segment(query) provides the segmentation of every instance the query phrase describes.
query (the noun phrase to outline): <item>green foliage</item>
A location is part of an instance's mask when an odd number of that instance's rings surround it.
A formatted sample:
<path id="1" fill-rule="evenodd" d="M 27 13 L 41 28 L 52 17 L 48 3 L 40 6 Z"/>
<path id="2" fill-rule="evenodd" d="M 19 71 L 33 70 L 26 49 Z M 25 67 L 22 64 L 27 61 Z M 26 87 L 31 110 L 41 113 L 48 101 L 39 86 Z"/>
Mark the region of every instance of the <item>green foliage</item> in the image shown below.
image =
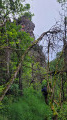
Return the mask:
<path id="1" fill-rule="evenodd" d="M 0 59 L 1 61 L 0 66 L 1 64 L 0 72 L 2 77 L 1 82 L 2 84 L 6 82 L 7 80 L 6 81 L 7 77 L 6 75 L 7 71 L 7 63 L 6 65 L 7 61 L 6 56 L 7 52 L 7 48 L 5 51 L 5 47 L 9 47 L 10 60 L 9 61 L 9 68 L 11 76 L 12 76 L 12 75 L 16 69 L 17 66 L 21 58 L 21 55 L 24 54 L 25 50 L 30 46 L 31 42 L 32 40 L 33 42 L 33 38 L 31 38 L 29 34 L 25 32 L 21 31 L 21 25 L 16 25 L 16 21 L 12 22 L 8 21 L 4 24 L 6 24 L 6 29 L 5 26 L 1 27 L 1 35 L 0 33 L 1 38 L 0 45 L 2 48 L 1 50 L 0 48 L 1 53 L 1 57 Z"/>
<path id="2" fill-rule="evenodd" d="M 56 0 L 60 3 L 66 2 L 66 0 Z"/>
<path id="3" fill-rule="evenodd" d="M 14 83 L 10 88 L 10 94 L 15 95 L 13 96 L 18 96 L 19 94 L 19 85 Z"/>
<path id="4" fill-rule="evenodd" d="M 43 80 L 42 83 L 42 88 L 45 86 L 47 86 L 47 80 Z"/>
<path id="5" fill-rule="evenodd" d="M 19 0 L 1 0 L 0 3 L 0 9 L 1 17 L 1 21 L 2 23 L 4 19 L 10 18 L 10 14 L 11 15 L 13 19 L 17 16 L 19 16 L 23 15 L 25 11 L 29 11 L 30 7 L 30 4 L 27 4 L 23 5 L 23 1 Z M 24 1 L 25 1 L 26 0 L 24 0 Z"/>
<path id="6" fill-rule="evenodd" d="M 0 88 L 0 96 L 4 88 L 4 85 L 1 85 Z"/>
<path id="7" fill-rule="evenodd" d="M 28 10 L 29 8 L 30 10 L 30 4 L 25 4 L 25 7 L 24 8 Z"/>
<path id="8" fill-rule="evenodd" d="M 1 116 L 0 114 L 0 120 L 7 120 L 9 119 L 5 116 Z"/>
<path id="9" fill-rule="evenodd" d="M 14 48 L 15 46 L 20 45 L 20 48 L 23 48 L 24 51 L 29 45 L 32 40 L 33 42 L 33 39 L 29 36 L 30 35 L 25 32 L 19 30 L 21 30 L 21 26 L 20 25 L 16 25 L 16 24 L 15 20 L 13 23 L 9 21 L 6 23 L 6 30 L 4 26 L 2 29 L 3 32 L 1 32 L 1 41 L 0 42 L 1 46 L 4 45 L 2 46 L 7 46 L 7 39 L 8 41 L 8 45 Z M 27 43 L 27 47 L 26 45 Z"/>
<path id="10" fill-rule="evenodd" d="M 12 104 L 5 105 L 5 106 L 1 111 L 1 116 L 4 115 L 2 116 L 7 116 L 5 117 L 9 120 L 52 120 L 52 112 L 49 106 L 45 104 L 47 103 L 44 102 L 44 99 L 41 93 L 42 92 L 36 92 L 38 91 L 34 90 L 32 86 L 29 88 L 24 89 L 24 96 L 17 101 L 12 103 Z"/>
<path id="11" fill-rule="evenodd" d="M 29 12 L 25 12 L 24 15 L 25 16 L 30 20 L 33 18 L 31 17 L 35 15 L 33 14 L 32 14 Z"/>
<path id="12" fill-rule="evenodd" d="M 50 62 L 50 69 L 51 71 L 55 71 L 57 68 L 57 71 L 62 70 L 62 69 L 64 65 L 64 57 L 62 51 L 60 53 L 59 51 L 56 55 L 56 59 L 54 59 L 54 60 Z M 62 54 L 62 60 L 60 57 Z M 62 63 L 62 67 L 61 65 Z"/>
<path id="13" fill-rule="evenodd" d="M 62 108 L 61 106 L 60 111 L 58 117 L 59 120 L 67 120 L 67 102 L 65 102 L 64 104 L 63 102 Z"/>

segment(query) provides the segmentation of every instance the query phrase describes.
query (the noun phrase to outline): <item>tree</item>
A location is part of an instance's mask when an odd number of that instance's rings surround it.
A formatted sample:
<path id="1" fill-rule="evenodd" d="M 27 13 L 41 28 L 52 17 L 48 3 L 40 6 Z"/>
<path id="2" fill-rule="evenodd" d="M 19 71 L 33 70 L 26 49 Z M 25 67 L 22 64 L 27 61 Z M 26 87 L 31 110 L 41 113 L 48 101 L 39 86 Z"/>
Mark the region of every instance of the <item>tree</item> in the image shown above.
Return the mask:
<path id="1" fill-rule="evenodd" d="M 60 29 L 63 29 L 63 34 L 62 32 L 63 36 L 62 38 L 63 44 L 63 52 L 64 64 L 64 68 L 63 69 L 67 70 L 67 1 L 65 0 L 58 0 L 58 1 L 61 5 L 62 10 L 61 17 L 63 18 L 62 21 L 62 28 Z M 62 101 L 65 99 L 64 94 L 65 96 L 64 92 L 64 88 L 65 80 L 64 74 L 62 74 L 62 78 L 61 82 L 62 86 L 61 84 L 62 88 L 61 86 L 62 90 L 62 95 L 63 93 L 62 98 L 63 100 Z M 66 75 L 67 77 L 67 73 L 66 71 Z"/>
<path id="2" fill-rule="evenodd" d="M 1 0 L 0 3 L 0 16 L 1 20 L 0 23 L 1 29 L 0 27 L 1 31 L 0 38 L 1 38 L 0 45 L 0 47 L 4 49 L 0 49 L 1 53 L 1 60 L 0 65 L 1 63 L 1 70 L 0 68 L 2 75 L 1 73 L 1 84 L 8 82 L 10 77 L 12 76 L 10 75 L 14 73 L 13 72 L 18 64 L 18 63 L 20 60 L 21 53 L 24 52 L 25 48 L 26 50 L 26 46 L 24 45 L 23 50 L 17 52 L 16 48 L 17 49 L 20 49 L 18 48 L 22 49 L 23 44 L 25 44 L 23 41 L 26 39 L 29 40 L 27 39 L 31 40 L 33 39 L 29 37 L 29 34 L 28 36 L 25 32 L 23 33 L 19 30 L 21 30 L 21 26 L 20 25 L 16 25 L 16 22 L 14 21 L 18 15 L 19 18 L 22 15 L 28 16 L 30 19 L 31 21 L 32 15 L 29 11 L 30 7 L 30 4 L 27 4 L 23 5 L 23 2 L 26 0 L 14 0 L 16 1 L 10 0 Z M 19 78 L 19 89 L 20 87 L 20 76 Z M 14 61 L 14 56 L 15 54 L 16 59 Z M 19 69 L 19 77 L 21 73 Z M 14 51 L 14 55 L 12 52 Z M 26 38 L 25 37 L 25 33 L 26 35 Z M 23 40 L 21 43 L 22 38 Z M 13 22 L 13 23 L 11 22 L 12 20 Z M 19 39 L 18 40 L 18 41 L 15 40 Z M 14 49 L 15 47 L 15 50 L 12 50 Z M 13 69 L 11 68 L 12 66 L 13 68 Z M 5 75 L 2 74 L 4 74 L 5 72 Z M 11 60 L 12 58 L 13 60 Z M 28 46 L 28 43 L 27 44 Z"/>
<path id="3" fill-rule="evenodd" d="M 17 15 L 19 18 L 22 14 L 23 15 L 30 17 L 30 21 L 32 16 L 33 15 L 29 12 L 30 6 L 30 4 L 27 4 L 23 5 L 23 2 L 26 0 L 14 0 L 16 1 L 10 0 L 1 0 L 0 3 L 0 17 L 1 19 L 0 24 L 1 28 L 0 29 L 1 31 L 0 36 L 1 40 L 0 42 L 0 46 L 1 50 L 0 48 L 1 56 L 0 63 L 1 67 L 0 72 L 1 70 L 0 74 L 1 72 L 0 78 L 1 76 L 1 82 L 0 84 L 6 83 L 10 80 L 9 79 L 13 73 L 20 60 L 21 54 L 23 54 L 25 50 L 28 46 L 28 44 L 30 44 L 33 39 L 26 33 L 22 31 L 21 30 L 21 25 L 17 25 L 15 20 Z M 20 80 L 21 76 L 21 70 L 20 72 L 21 68 L 19 71 L 19 88 L 21 89 L 20 81 L 22 80 Z M 20 49 L 20 51 L 17 50 Z M 26 41 L 27 39 L 27 43 Z M 15 55 L 15 59 L 14 57 Z"/>
<path id="4" fill-rule="evenodd" d="M 0 20 L 1 18 L 0 26 L 4 25 L 7 20 L 7 19 L 11 18 L 9 19 L 15 19 L 17 15 L 19 17 L 20 16 L 26 13 L 24 12 L 27 11 L 25 12 L 29 11 L 30 7 L 30 4 L 25 4 L 25 7 L 22 3 L 26 0 L 13 0 L 15 1 L 11 0 L 1 0 L 0 3 Z"/>

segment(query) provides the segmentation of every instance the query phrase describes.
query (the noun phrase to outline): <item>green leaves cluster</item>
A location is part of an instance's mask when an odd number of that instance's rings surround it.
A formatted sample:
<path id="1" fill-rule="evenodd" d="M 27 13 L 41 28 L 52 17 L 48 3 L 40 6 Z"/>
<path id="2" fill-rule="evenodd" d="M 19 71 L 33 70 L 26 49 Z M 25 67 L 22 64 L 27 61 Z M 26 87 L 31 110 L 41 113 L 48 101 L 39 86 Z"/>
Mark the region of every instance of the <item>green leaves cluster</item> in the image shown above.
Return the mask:
<path id="1" fill-rule="evenodd" d="M 67 1 L 67 0 L 56 0 L 60 3 L 62 3 Z"/>
<path id="2" fill-rule="evenodd" d="M 7 19 L 11 19 L 14 20 L 16 17 L 19 17 L 25 14 L 25 15 L 27 14 L 27 15 L 29 15 L 30 17 L 31 18 L 32 14 L 29 12 L 29 9 L 30 9 L 30 4 L 25 4 L 23 5 L 23 3 L 25 0 L 0 0 L 0 19 L 2 20 L 0 21 L 0 25 L 2 25 L 5 24 L 6 21 L 7 21 Z M 26 13 L 26 14 L 25 14 Z"/>

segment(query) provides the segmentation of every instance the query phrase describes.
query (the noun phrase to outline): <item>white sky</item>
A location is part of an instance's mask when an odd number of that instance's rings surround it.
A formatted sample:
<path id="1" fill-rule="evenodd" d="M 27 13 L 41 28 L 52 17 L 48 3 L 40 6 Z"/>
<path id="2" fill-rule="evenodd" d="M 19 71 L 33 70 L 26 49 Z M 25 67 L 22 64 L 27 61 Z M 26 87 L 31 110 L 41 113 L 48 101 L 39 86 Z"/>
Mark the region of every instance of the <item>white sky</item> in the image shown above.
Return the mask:
<path id="1" fill-rule="evenodd" d="M 34 32 L 36 39 L 38 37 L 44 32 L 50 29 L 56 22 L 57 21 L 58 21 L 60 17 L 59 13 L 60 9 L 61 8 L 59 2 L 58 4 L 57 0 L 26 0 L 26 3 L 30 3 L 31 7 L 31 12 L 34 13 L 35 16 L 33 16 L 32 21 L 33 21 L 35 25 L 35 29 Z"/>

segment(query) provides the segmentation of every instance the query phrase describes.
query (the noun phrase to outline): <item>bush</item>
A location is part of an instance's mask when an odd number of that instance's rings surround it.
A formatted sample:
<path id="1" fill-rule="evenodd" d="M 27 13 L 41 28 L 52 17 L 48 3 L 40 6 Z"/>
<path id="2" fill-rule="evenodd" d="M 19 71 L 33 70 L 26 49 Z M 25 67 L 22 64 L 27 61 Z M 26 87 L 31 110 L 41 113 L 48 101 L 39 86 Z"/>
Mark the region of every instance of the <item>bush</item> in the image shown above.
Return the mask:
<path id="1" fill-rule="evenodd" d="M 15 95 L 13 96 L 18 96 L 19 94 L 19 86 L 18 85 L 14 83 L 10 88 L 7 93 L 8 94 Z"/>
<path id="2" fill-rule="evenodd" d="M 0 116 L 0 120 L 9 120 L 5 117 L 7 116 Z"/>
<path id="3" fill-rule="evenodd" d="M 31 86 L 30 88 L 24 89 L 24 96 L 19 98 L 19 99 L 18 101 L 11 104 L 5 105 L 4 112 L 2 114 L 6 116 L 8 119 L 9 120 L 52 120 L 52 112 L 49 106 L 47 105 L 46 104 L 44 99 L 41 93 L 39 95 L 39 92 L 34 90 Z"/>
<path id="4" fill-rule="evenodd" d="M 67 102 L 65 102 L 62 106 L 59 113 L 58 118 L 58 120 L 67 120 Z"/>

